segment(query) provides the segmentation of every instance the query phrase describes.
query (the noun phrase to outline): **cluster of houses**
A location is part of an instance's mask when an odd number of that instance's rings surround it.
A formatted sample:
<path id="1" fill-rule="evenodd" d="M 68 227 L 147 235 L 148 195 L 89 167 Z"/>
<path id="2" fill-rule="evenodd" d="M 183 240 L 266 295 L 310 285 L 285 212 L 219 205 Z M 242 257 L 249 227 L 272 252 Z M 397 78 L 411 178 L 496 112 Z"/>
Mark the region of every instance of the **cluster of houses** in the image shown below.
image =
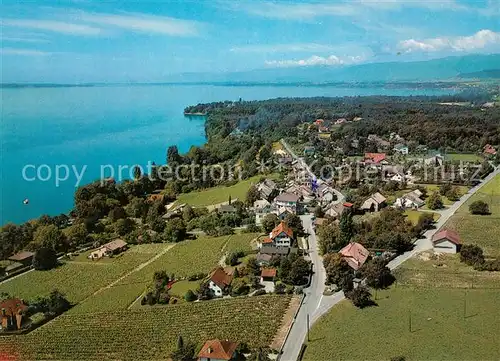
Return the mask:
<path id="1" fill-rule="evenodd" d="M 34 254 L 33 252 L 26 251 L 22 251 L 8 258 L 8 260 L 12 262 L 5 268 L 5 272 L 6 276 L 10 276 L 18 272 L 22 272 L 22 270 L 31 267 Z"/>

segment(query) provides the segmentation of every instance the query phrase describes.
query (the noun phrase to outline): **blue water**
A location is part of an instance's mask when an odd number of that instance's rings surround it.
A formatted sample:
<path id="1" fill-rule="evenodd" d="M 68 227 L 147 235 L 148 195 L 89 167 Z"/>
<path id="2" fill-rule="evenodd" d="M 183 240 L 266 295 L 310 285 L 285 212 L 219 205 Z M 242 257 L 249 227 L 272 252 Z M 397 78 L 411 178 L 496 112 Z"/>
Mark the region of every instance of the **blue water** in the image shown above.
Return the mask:
<path id="1" fill-rule="evenodd" d="M 162 164 L 165 160 L 167 146 L 176 144 L 182 152 L 188 151 L 191 145 L 201 145 L 205 142 L 203 117 L 183 117 L 184 106 L 198 103 L 222 100 L 256 100 L 280 97 L 368 95 L 380 94 L 385 95 L 438 95 L 450 92 L 439 90 L 421 90 L 370 88 L 290 87 L 156 86 L 117 86 L 113 87 L 70 88 L 36 88 L 0 89 L 1 102 L 0 225 L 9 222 L 19 223 L 45 214 L 54 215 L 69 211 L 73 205 L 73 196 L 77 180 L 72 170 L 68 179 L 56 186 L 54 177 L 46 181 L 39 180 L 29 181 L 23 179 L 22 170 L 27 165 L 39 166 L 47 163 L 54 175 L 56 165 L 65 164 L 76 167 L 79 173 L 83 166 L 87 166 L 81 184 L 99 179 L 102 165 L 113 165 L 116 170 L 119 165 L 147 164 L 149 160 Z M 29 168 L 26 173 L 29 179 L 35 176 L 35 169 Z M 47 166 L 40 174 L 44 180 L 47 175 Z M 22 205 L 25 198 L 29 199 L 29 205 Z"/>

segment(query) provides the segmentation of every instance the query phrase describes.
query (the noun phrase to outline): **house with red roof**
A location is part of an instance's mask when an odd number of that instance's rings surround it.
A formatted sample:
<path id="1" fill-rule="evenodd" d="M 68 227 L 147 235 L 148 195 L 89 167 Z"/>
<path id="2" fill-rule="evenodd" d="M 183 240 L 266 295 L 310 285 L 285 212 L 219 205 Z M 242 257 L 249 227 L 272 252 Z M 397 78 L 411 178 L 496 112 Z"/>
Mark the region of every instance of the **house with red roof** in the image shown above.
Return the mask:
<path id="1" fill-rule="evenodd" d="M 386 157 L 387 159 L 387 157 L 385 153 L 365 153 L 364 158 L 364 163 L 367 165 L 379 165 L 388 164 Z"/>
<path id="2" fill-rule="evenodd" d="M 445 229 L 440 231 L 433 236 L 432 241 L 435 252 L 442 253 L 456 253 L 460 251 L 461 244 L 461 240 L 459 234 L 454 231 L 449 229 Z"/>
<path id="3" fill-rule="evenodd" d="M 224 269 L 219 267 L 219 268 L 215 269 L 210 276 L 208 284 L 208 288 L 213 291 L 215 297 L 222 297 L 226 291 L 227 291 L 231 284 L 233 279 L 233 274 L 227 273 Z"/>
<path id="4" fill-rule="evenodd" d="M 21 328 L 23 323 L 27 318 L 24 314 L 28 307 L 24 302 L 24 301 L 18 298 L 9 298 L 11 299 L 6 299 L 0 302 L 0 331 L 9 330 L 17 330 Z"/>
<path id="5" fill-rule="evenodd" d="M 224 340 L 214 339 L 215 340 L 210 340 L 205 343 L 198 354 L 198 361 L 231 361 L 237 359 L 237 352 L 238 344 L 234 342 L 228 340 Z"/>
<path id="6" fill-rule="evenodd" d="M 497 154 L 497 150 L 491 145 L 490 144 L 486 144 L 483 149 L 483 153 L 487 156 L 495 156 Z"/>
<path id="7" fill-rule="evenodd" d="M 263 245 L 268 246 L 291 248 L 295 241 L 293 231 L 289 226 L 288 228 L 287 222 L 282 221 L 270 232 L 269 236 L 263 239 L 260 244 L 261 249 Z"/>
<path id="8" fill-rule="evenodd" d="M 349 266 L 355 270 L 357 270 L 361 268 L 368 258 L 370 254 L 368 250 L 360 244 L 355 242 L 351 242 L 346 246 L 339 251 L 339 252 L 347 262 Z"/>

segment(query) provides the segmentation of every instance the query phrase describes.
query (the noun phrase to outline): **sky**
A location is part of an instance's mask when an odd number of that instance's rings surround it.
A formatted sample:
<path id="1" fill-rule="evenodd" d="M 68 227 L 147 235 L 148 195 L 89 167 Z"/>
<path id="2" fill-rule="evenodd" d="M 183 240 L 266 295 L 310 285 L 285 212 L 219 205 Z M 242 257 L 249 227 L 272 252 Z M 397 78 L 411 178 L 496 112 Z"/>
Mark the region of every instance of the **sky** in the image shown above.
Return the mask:
<path id="1" fill-rule="evenodd" d="M 336 67 L 373 62 L 422 60 L 475 53 L 500 53 L 500 0 L 356 0 L 334 1 L 182 0 L 123 0 L 119 1 L 65 0 L 2 0 L 0 7 L 1 45 L 0 54 L 2 82 L 54 82 L 58 83 L 167 81 L 169 75 L 190 72 L 236 72 L 262 68 L 322 66 Z"/>

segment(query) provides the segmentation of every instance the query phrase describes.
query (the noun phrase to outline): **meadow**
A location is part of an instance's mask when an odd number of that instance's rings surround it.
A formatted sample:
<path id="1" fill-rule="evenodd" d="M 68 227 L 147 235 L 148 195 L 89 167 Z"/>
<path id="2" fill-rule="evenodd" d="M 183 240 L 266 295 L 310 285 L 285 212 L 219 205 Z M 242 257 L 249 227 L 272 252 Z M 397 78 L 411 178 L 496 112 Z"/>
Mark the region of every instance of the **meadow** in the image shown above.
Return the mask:
<path id="1" fill-rule="evenodd" d="M 147 309 L 101 312 L 91 312 L 84 315 L 76 314 L 64 314 L 42 327 L 26 335 L 0 338 L 0 350 L 7 351 L 19 359 L 28 360 L 168 360 L 170 352 L 175 348 L 178 336 L 182 335 L 185 341 L 195 343 L 198 349 L 206 339 L 218 338 L 247 343 L 251 347 L 269 346 L 282 323 L 282 318 L 290 303 L 291 296 L 264 295 L 256 297 L 189 303 L 177 305 L 152 307 Z"/>
<path id="2" fill-rule="evenodd" d="M 460 234 L 463 243 L 470 244 L 476 244 L 483 248 L 486 255 L 494 257 L 500 256 L 500 175 L 498 175 L 472 196 L 465 204 L 461 206 L 450 220 L 446 223 L 444 227 L 456 230 Z M 469 205 L 476 200 L 482 200 L 489 204 L 491 215 L 472 215 L 469 211 Z"/>
<path id="3" fill-rule="evenodd" d="M 440 219 L 440 214 L 432 212 L 428 212 L 415 210 L 406 210 L 404 213 L 409 221 L 414 225 L 418 224 L 419 217 L 423 214 L 432 214 L 433 216 L 434 221 L 436 222 Z"/>
<path id="4" fill-rule="evenodd" d="M 258 175 L 245 180 L 240 181 L 232 186 L 219 186 L 200 191 L 195 191 L 193 192 L 180 194 L 177 199 L 176 204 L 181 204 L 186 203 L 192 206 L 198 207 L 218 204 L 228 201 L 230 196 L 233 201 L 237 199 L 244 202 L 245 200 L 248 189 L 253 185 L 257 184 L 262 177 L 262 175 Z M 266 178 L 276 178 L 278 175 L 273 174 L 271 175 L 267 175 Z"/>

